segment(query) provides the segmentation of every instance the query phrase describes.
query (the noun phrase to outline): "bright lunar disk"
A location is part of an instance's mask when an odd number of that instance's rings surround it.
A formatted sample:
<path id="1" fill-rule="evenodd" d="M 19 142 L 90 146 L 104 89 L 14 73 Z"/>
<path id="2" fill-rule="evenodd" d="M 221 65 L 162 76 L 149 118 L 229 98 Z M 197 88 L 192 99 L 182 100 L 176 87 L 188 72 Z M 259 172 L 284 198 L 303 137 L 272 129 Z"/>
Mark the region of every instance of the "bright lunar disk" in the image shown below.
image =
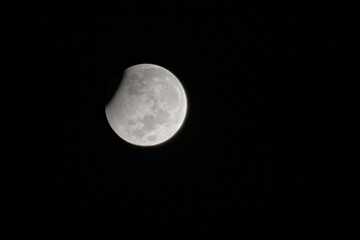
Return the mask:
<path id="1" fill-rule="evenodd" d="M 120 85 L 105 108 L 106 117 L 111 127 L 120 138 L 132 144 L 142 146 L 153 146 L 165 142 L 175 135 L 182 125 L 185 119 L 187 108 L 187 100 L 185 92 L 180 82 L 171 72 L 164 68 L 153 64 L 139 64 L 130 67 L 125 70 Z"/>

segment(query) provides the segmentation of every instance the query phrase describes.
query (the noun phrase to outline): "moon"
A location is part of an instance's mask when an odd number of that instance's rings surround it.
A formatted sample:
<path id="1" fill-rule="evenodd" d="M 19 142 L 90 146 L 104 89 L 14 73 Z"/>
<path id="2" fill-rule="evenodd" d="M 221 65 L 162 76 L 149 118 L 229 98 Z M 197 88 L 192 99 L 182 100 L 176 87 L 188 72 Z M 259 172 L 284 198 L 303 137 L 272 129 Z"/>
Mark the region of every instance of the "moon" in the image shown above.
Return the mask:
<path id="1" fill-rule="evenodd" d="M 119 86 L 116 90 L 110 101 L 106 104 L 105 109 L 106 116 L 110 126 L 117 135 L 122 139 L 131 144 L 139 146 L 154 146 L 166 142 L 174 136 L 182 126 L 186 116 L 187 110 L 187 99 L 185 91 L 182 85 L 175 75 L 168 70 L 160 66 L 152 64 L 140 64 L 129 67 L 125 70 Z"/>

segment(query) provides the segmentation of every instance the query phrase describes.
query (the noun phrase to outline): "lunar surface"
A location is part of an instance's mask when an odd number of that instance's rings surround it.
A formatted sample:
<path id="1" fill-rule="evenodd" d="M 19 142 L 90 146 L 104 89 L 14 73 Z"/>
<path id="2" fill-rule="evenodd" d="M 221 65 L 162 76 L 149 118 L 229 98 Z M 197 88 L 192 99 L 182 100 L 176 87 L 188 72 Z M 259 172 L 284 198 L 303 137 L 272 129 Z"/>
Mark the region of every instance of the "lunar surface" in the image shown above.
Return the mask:
<path id="1" fill-rule="evenodd" d="M 172 138 L 178 131 L 181 127 L 185 119 L 187 108 L 187 98 L 183 87 L 178 79 L 171 72 L 164 68 L 153 64 L 140 64 L 129 67 L 125 70 L 120 85 L 111 99 L 105 108 L 106 117 L 111 127 L 119 137 L 129 143 L 140 146 L 151 146 L 160 144 Z"/>

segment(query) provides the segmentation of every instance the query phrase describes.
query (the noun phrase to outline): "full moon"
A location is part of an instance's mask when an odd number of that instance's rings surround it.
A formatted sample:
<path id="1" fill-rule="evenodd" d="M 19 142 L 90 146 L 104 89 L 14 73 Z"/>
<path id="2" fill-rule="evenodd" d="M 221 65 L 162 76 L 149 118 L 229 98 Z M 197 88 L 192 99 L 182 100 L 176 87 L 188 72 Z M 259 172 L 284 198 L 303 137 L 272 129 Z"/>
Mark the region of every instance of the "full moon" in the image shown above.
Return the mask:
<path id="1" fill-rule="evenodd" d="M 167 141 L 175 135 L 181 127 L 185 119 L 187 108 L 187 100 L 184 88 L 176 76 L 166 69 L 157 65 L 151 64 L 139 64 L 130 67 L 125 70 L 119 86 L 110 100 L 105 107 L 106 116 L 110 126 L 119 137 L 129 143 L 140 146 L 152 146 L 160 144 Z"/>

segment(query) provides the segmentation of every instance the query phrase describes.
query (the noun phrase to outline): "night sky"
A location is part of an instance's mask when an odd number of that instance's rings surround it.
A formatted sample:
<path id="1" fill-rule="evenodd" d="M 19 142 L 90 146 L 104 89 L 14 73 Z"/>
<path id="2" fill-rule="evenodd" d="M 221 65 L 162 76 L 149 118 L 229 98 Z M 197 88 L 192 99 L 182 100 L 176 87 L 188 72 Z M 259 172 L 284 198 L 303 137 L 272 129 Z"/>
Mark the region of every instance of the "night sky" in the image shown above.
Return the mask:
<path id="1" fill-rule="evenodd" d="M 333 30 L 336 25 L 331 8 L 264 5 L 252 7 L 243 4 L 235 5 L 222 1 L 207 1 L 201 4 L 190 1 L 168 1 L 164 3 L 130 1 L 126 4 L 99 5 L 89 3 L 80 6 L 16 4 L 7 10 L 3 32 L 6 43 L 5 69 L 10 74 L 3 80 L 2 99 L 7 111 L 3 134 L 5 141 L 1 171 L 1 190 L 5 203 L 2 213 L 0 239 L 119 239 L 130 234 L 135 237 L 166 236 L 168 240 L 178 236 L 250 236 L 322 236 L 339 223 L 341 212 L 334 208 L 336 189 L 333 160 L 343 155 L 335 143 L 341 131 L 335 127 L 343 111 L 339 102 L 339 92 L 344 86 L 335 81 L 333 65 L 335 61 Z M 185 89 L 189 105 L 185 124 L 174 138 L 162 145 L 144 148 L 131 145 L 120 139 L 112 130 L 106 120 L 104 107 L 109 84 L 129 66 L 141 63 L 151 63 L 165 67 L 178 77 Z"/>

